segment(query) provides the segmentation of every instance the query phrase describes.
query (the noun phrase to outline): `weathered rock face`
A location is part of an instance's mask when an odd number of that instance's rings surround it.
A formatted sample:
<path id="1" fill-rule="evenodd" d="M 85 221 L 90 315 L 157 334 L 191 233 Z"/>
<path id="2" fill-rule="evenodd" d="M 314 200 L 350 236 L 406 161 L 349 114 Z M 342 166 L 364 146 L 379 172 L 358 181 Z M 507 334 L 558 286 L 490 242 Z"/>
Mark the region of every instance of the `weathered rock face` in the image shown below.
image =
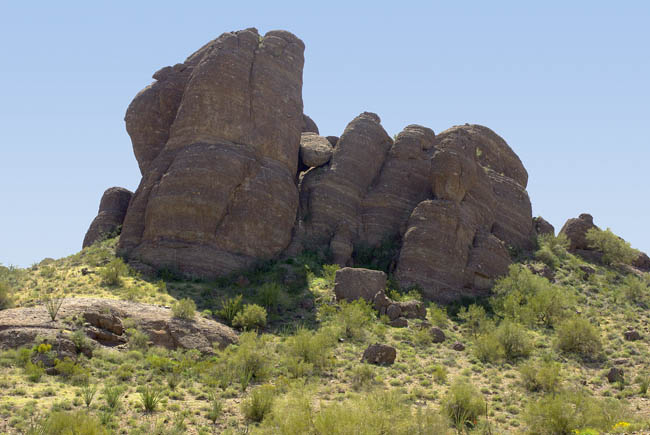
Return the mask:
<path id="1" fill-rule="evenodd" d="M 633 266 L 643 271 L 650 271 L 650 257 L 645 253 L 641 252 L 637 258 L 633 263 Z"/>
<path id="2" fill-rule="evenodd" d="M 0 311 L 0 349 L 14 348 L 33 344 L 35 340 L 43 338 L 60 345 L 70 341 L 69 330 L 76 328 L 72 319 L 83 319 L 85 334 L 98 344 L 108 346 L 118 346 L 129 343 L 121 321 L 126 318 L 136 319 L 139 329 L 148 335 L 152 344 L 171 348 L 196 349 L 205 353 L 212 353 L 215 347 L 223 348 L 230 344 L 236 343 L 238 339 L 236 333 L 230 328 L 215 321 L 198 316 L 192 321 L 173 318 L 171 310 L 146 304 L 95 298 L 69 298 L 64 300 L 55 322 L 52 322 L 45 307 L 17 308 Z"/>
<path id="3" fill-rule="evenodd" d="M 544 217 L 539 216 L 534 218 L 533 219 L 533 226 L 536 234 L 539 235 L 549 234 L 555 236 L 555 227 L 543 218 Z"/>
<path id="4" fill-rule="evenodd" d="M 143 178 L 129 206 L 117 252 L 133 264 L 172 269 L 188 276 L 215 277 L 244 268 L 256 261 L 295 255 L 306 249 L 328 251 L 340 266 L 353 266 L 360 253 L 390 243 L 392 253 L 385 263 L 402 286 L 419 286 L 430 299 L 445 301 L 487 292 L 494 278 L 506 272 L 510 261 L 508 248 L 530 249 L 535 231 L 526 186 L 528 175 L 519 158 L 499 135 L 484 126 L 466 124 L 448 129 L 436 136 L 430 128 L 410 124 L 392 140 L 382 126 L 379 116 L 365 111 L 349 123 L 341 136 L 319 136 L 318 126 L 303 111 L 301 93 L 304 44 L 290 33 L 275 30 L 261 37 L 254 28 L 222 35 L 190 56 L 185 62 L 154 73 L 155 82 L 137 95 L 127 110 L 126 122 Z"/>
<path id="5" fill-rule="evenodd" d="M 303 43 L 292 34 L 282 31 L 272 31 L 261 37 L 254 28 L 222 35 L 193 54 L 182 64 L 165 68 L 154 75 L 156 82 L 138 94 L 127 110 L 126 123 L 143 176 L 124 222 L 118 253 L 124 257 L 160 268 L 168 267 L 186 275 L 217 276 L 245 267 L 259 259 L 269 259 L 281 253 L 289 243 L 298 205 L 298 195 L 294 180 L 298 163 L 300 136 L 303 129 L 302 96 Z"/>
<path id="6" fill-rule="evenodd" d="M 567 221 L 558 234 L 564 234 L 568 239 L 570 243 L 569 251 L 584 250 L 591 250 L 591 249 L 586 239 L 586 235 L 589 230 L 594 228 L 598 228 L 593 222 L 593 217 L 589 214 L 583 213 L 577 218 L 572 218 Z"/>
<path id="7" fill-rule="evenodd" d="M 83 248 L 87 247 L 111 233 L 117 232 L 123 223 L 131 199 L 133 195 L 132 191 L 119 187 L 113 187 L 106 190 L 101 199 L 98 214 L 94 219 L 86 233 L 83 242 Z"/>

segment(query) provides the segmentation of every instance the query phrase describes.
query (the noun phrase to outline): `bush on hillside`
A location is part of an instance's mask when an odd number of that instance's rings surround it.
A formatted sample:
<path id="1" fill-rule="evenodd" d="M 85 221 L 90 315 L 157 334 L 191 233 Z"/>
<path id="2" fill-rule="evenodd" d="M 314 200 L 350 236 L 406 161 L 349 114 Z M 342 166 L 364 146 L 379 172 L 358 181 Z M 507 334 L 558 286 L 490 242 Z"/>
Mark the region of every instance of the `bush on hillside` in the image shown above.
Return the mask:
<path id="1" fill-rule="evenodd" d="M 550 393 L 557 391 L 561 382 L 560 373 L 561 365 L 551 360 L 543 360 L 545 361 L 529 362 L 522 365 L 519 370 L 523 386 L 527 391 L 534 392 L 542 391 Z"/>
<path id="2" fill-rule="evenodd" d="M 557 328 L 557 345 L 558 349 L 565 353 L 575 354 L 586 359 L 597 359 L 602 349 L 600 334 L 596 327 L 583 317 L 572 317 L 559 324 Z"/>
<path id="3" fill-rule="evenodd" d="M 486 412 L 485 402 L 481 393 L 468 380 L 458 379 L 451 386 L 443 400 L 442 405 L 442 409 L 452 423 L 458 430 L 462 430 L 467 423 L 475 421 Z"/>
<path id="4" fill-rule="evenodd" d="M 621 287 L 624 295 L 627 300 L 632 303 L 643 307 L 647 307 L 650 294 L 650 287 L 647 282 L 633 275 L 627 275 L 624 280 Z"/>
<path id="5" fill-rule="evenodd" d="M 567 435 L 577 433 L 581 430 L 593 429 L 595 434 L 600 430 L 609 432 L 616 423 L 626 418 L 626 410 L 620 401 L 612 399 L 606 400 L 599 400 L 582 391 L 567 391 L 559 393 L 546 395 L 537 400 L 530 403 L 524 416 L 529 428 L 529 433 L 539 435 Z"/>
<path id="6" fill-rule="evenodd" d="M 86 412 L 81 411 L 71 412 L 66 412 L 58 411 L 50 413 L 47 417 L 42 419 L 29 429 L 27 433 L 31 435 L 41 434 L 54 435 L 80 434 L 87 435 L 106 435 L 110 433 L 107 429 L 103 428 L 99 419 Z"/>
<path id="7" fill-rule="evenodd" d="M 102 284 L 109 286 L 122 286 L 122 277 L 128 275 L 128 267 L 121 258 L 114 258 L 103 268 L 99 272 Z"/>
<path id="8" fill-rule="evenodd" d="M 246 304 L 239 313 L 237 313 L 232 322 L 233 326 L 238 327 L 244 330 L 257 330 L 266 326 L 267 318 L 267 313 L 264 308 L 256 304 Z"/>
<path id="9" fill-rule="evenodd" d="M 491 300 L 493 306 L 496 313 L 503 317 L 531 325 L 542 325 L 546 327 L 552 327 L 567 316 L 574 302 L 564 289 L 552 284 L 544 277 L 534 274 L 525 266 L 518 264 L 510 265 L 509 274 L 497 280 L 493 289 L 495 295 Z"/>
<path id="10" fill-rule="evenodd" d="M 196 305 L 193 300 L 188 298 L 184 298 L 176 302 L 172 307 L 172 313 L 174 317 L 182 319 L 191 320 L 194 318 L 196 311 Z"/>
<path id="11" fill-rule="evenodd" d="M 544 263 L 553 269 L 555 269 L 559 267 L 564 259 L 568 256 L 568 249 L 570 244 L 568 239 L 565 234 L 561 234 L 556 237 L 552 234 L 543 234 L 537 238 L 539 248 L 535 253 L 535 258 Z"/>
<path id="12" fill-rule="evenodd" d="M 596 228 L 592 228 L 587 232 L 586 237 L 588 243 L 590 247 L 603 253 L 602 260 L 605 264 L 612 264 L 616 263 L 631 264 L 639 256 L 639 252 L 631 247 L 630 244 L 615 234 L 608 228 L 604 231 Z"/>
<path id="13" fill-rule="evenodd" d="M 243 304 L 242 300 L 243 296 L 240 294 L 234 297 L 223 299 L 221 303 L 221 308 L 217 311 L 217 315 L 225 320 L 228 325 L 233 326 L 233 321 L 237 314 L 243 310 Z"/>
<path id="14" fill-rule="evenodd" d="M 13 305 L 13 295 L 8 284 L 0 280 L 0 310 L 11 308 Z"/>

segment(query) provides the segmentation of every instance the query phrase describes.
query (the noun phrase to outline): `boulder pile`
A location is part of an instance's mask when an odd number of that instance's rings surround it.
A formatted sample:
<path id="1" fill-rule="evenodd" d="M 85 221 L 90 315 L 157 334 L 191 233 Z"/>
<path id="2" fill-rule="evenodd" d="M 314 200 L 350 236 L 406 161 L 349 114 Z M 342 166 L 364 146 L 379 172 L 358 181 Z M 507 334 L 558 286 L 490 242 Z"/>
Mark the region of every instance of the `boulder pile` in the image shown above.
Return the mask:
<path id="1" fill-rule="evenodd" d="M 156 80 L 137 95 L 126 111 L 126 125 L 143 178 L 123 217 L 118 254 L 131 262 L 159 269 L 168 268 L 186 276 L 212 278 L 244 269 L 259 261 L 295 255 L 307 248 L 330 252 L 334 261 L 342 266 L 355 266 L 357 254 L 392 239 L 395 253 L 386 266 L 402 287 L 418 286 L 428 298 L 443 302 L 486 293 L 495 278 L 507 272 L 511 253 L 532 248 L 535 232 L 553 232 L 544 220 L 533 223 L 530 201 L 526 189 L 528 174 L 519 158 L 501 137 L 485 126 L 464 124 L 436 134 L 429 127 L 409 125 L 393 139 L 382 126 L 378 114 L 364 112 L 351 121 L 340 136 L 321 136 L 315 121 L 303 114 L 302 81 L 304 43 L 287 31 L 272 31 L 261 36 L 255 28 L 222 34 L 178 64 L 160 69 L 152 77 Z M 89 244 L 96 236 L 87 236 Z"/>

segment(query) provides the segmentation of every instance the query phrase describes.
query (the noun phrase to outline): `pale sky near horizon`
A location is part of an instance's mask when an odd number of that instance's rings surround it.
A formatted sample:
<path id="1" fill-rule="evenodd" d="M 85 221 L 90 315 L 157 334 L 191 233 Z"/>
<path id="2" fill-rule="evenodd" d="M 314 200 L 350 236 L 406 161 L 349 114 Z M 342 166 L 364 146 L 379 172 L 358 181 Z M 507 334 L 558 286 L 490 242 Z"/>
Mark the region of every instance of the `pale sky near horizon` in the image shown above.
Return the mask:
<path id="1" fill-rule="evenodd" d="M 286 28 L 306 42 L 303 96 L 305 111 L 317 122 L 322 135 L 340 135 L 347 123 L 362 111 L 377 112 L 391 137 L 408 124 L 419 123 L 439 131 L 466 122 L 486 125 L 503 137 L 520 157 L 529 172 L 528 190 L 535 215 L 542 215 L 559 230 L 566 219 L 588 211 L 599 227 L 608 227 L 643 251 L 650 251 L 648 188 L 650 184 L 650 2 L 551 1 L 375 2 L 267 2 L 89 1 L 32 2 L 0 0 L 0 102 L 0 264 L 27 266 L 46 257 L 62 257 L 79 251 L 85 231 L 96 214 L 102 191 L 114 185 L 135 190 L 141 177 L 123 122 L 125 108 L 158 68 L 183 61 L 189 54 L 224 32 L 255 26 L 261 32 Z"/>

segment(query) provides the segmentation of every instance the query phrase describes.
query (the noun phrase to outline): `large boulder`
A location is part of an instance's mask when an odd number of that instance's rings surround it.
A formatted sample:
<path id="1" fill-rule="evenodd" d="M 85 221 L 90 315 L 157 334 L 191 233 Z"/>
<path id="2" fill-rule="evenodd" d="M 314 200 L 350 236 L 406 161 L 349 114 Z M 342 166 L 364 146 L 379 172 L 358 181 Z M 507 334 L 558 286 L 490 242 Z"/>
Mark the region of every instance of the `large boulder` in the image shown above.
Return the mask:
<path id="1" fill-rule="evenodd" d="M 397 352 L 395 348 L 389 345 L 386 345 L 377 343 L 369 346 L 364 352 L 361 361 L 373 364 L 380 365 L 389 365 L 393 364 L 396 358 Z"/>
<path id="2" fill-rule="evenodd" d="M 82 246 L 87 247 L 109 235 L 119 233 L 128 209 L 129 203 L 133 195 L 131 191 L 121 187 L 111 187 L 105 191 L 101 199 L 97 216 L 95 217 L 85 235 Z"/>
<path id="3" fill-rule="evenodd" d="M 335 281 L 334 292 L 338 301 L 344 300 L 349 302 L 362 299 L 367 301 L 374 305 L 377 310 L 386 309 L 390 302 L 385 295 L 385 291 L 387 279 L 387 275 L 383 272 L 369 269 L 345 267 L 336 271 L 335 276 Z"/>
<path id="4" fill-rule="evenodd" d="M 570 242 L 569 251 L 584 250 L 590 250 L 592 249 L 587 241 L 586 236 L 587 232 L 591 229 L 598 228 L 593 222 L 593 217 L 589 214 L 583 213 L 577 218 L 568 219 L 558 234 L 564 234 Z"/>
<path id="5" fill-rule="evenodd" d="M 328 139 L 317 134 L 307 132 L 309 133 L 302 133 L 300 144 L 300 159 L 302 164 L 307 167 L 316 167 L 321 166 L 329 162 L 333 152 L 333 148 Z"/>
<path id="6" fill-rule="evenodd" d="M 650 272 L 650 257 L 645 253 L 641 252 L 638 257 L 634 260 L 633 265 L 635 267 L 643 271 Z"/>
<path id="7" fill-rule="evenodd" d="M 30 345 L 41 339 L 60 344 L 70 340 L 70 330 L 76 329 L 79 321 L 87 336 L 99 345 L 110 346 L 118 346 L 128 343 L 122 320 L 128 318 L 135 320 L 138 329 L 147 334 L 152 344 L 169 348 L 196 349 L 204 353 L 212 353 L 215 348 L 223 348 L 230 344 L 236 343 L 238 339 L 236 334 L 230 327 L 198 315 L 192 321 L 174 318 L 170 309 L 147 304 L 108 299 L 88 298 L 68 298 L 63 301 L 55 321 L 52 321 L 45 307 L 41 306 L 9 309 L 0 311 L 0 349 L 16 348 L 21 346 Z"/>
<path id="8" fill-rule="evenodd" d="M 272 31 L 261 37 L 254 28 L 222 35 L 193 54 L 182 64 L 163 69 L 154 75 L 155 83 L 138 94 L 127 111 L 126 123 L 143 176 L 127 213 L 117 251 L 122 257 L 158 268 L 169 268 L 188 276 L 214 277 L 244 268 L 259 260 L 275 258 L 289 245 L 298 205 L 298 193 L 294 183 L 304 119 L 302 111 L 302 78 L 304 43 L 286 31 Z"/>

